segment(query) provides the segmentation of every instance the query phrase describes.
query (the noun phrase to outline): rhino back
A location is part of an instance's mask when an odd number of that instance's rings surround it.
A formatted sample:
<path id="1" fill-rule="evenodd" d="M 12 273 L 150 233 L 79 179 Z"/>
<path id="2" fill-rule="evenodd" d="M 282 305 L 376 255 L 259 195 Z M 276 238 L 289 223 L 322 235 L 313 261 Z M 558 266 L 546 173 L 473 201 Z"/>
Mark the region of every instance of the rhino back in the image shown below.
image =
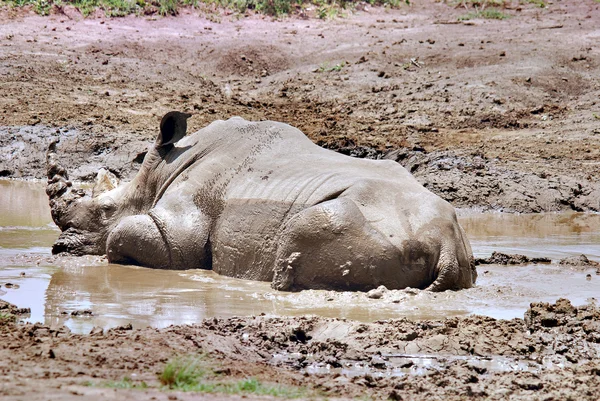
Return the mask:
<path id="1" fill-rule="evenodd" d="M 213 269 L 218 273 L 235 277 L 258 280 L 271 280 L 279 234 L 286 221 L 297 213 L 311 206 L 354 192 L 348 189 L 364 186 L 366 191 L 372 192 L 373 182 L 382 191 L 402 185 L 406 189 L 425 190 L 401 166 L 393 162 L 356 159 L 318 147 L 298 130 L 286 124 L 267 121 L 254 123 L 237 118 L 226 121 L 218 121 L 178 143 L 177 147 L 188 154 L 173 154 L 171 162 L 189 166 L 173 180 L 159 205 L 169 208 L 169 198 L 180 202 L 184 199 L 193 199 L 194 206 L 212 220 L 209 239 L 213 254 Z"/>

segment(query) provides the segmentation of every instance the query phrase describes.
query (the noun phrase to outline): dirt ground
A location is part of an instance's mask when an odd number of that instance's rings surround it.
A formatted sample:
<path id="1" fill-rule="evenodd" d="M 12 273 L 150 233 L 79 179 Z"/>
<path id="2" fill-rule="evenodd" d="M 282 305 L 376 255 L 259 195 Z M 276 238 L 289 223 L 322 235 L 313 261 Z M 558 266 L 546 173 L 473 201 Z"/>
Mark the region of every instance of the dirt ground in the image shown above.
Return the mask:
<path id="1" fill-rule="evenodd" d="M 159 330 L 151 328 L 134 330 L 126 326 L 105 331 L 97 327 L 88 335 L 71 334 L 66 327 L 51 329 L 40 324 L 0 325 L 0 394 L 3 400 L 144 399 L 184 400 L 221 398 L 226 396 L 161 390 L 158 378 L 168 360 L 175 355 L 202 355 L 221 382 L 253 377 L 263 382 L 304 389 L 307 398 L 349 399 L 438 400 L 478 399 L 545 400 L 597 400 L 600 393 L 600 310 L 594 306 L 574 307 L 564 298 L 553 304 L 533 303 L 523 319 L 503 320 L 477 316 L 431 321 L 414 322 L 404 319 L 381 321 L 368 324 L 350 321 L 315 317 L 285 318 L 254 317 L 207 320 L 197 325 L 171 327 Z M 132 385 L 144 383 L 149 387 L 142 389 L 122 389 L 106 388 L 129 377 Z"/>
<path id="2" fill-rule="evenodd" d="M 190 130 L 197 130 L 214 120 L 239 115 L 252 120 L 270 119 L 294 124 L 318 144 L 358 157 L 391 158 L 403 164 L 426 186 L 456 206 L 517 212 L 600 211 L 600 46 L 600 3 L 590 0 L 549 1 L 547 8 L 515 3 L 503 10 L 511 19 L 456 21 L 469 11 L 460 6 L 424 0 L 398 10 L 371 8 L 331 21 L 295 17 L 277 21 L 257 15 L 239 18 L 219 12 L 199 15 L 198 10 L 185 10 L 177 17 L 82 18 L 74 11 L 43 18 L 27 12 L 0 9 L 0 177 L 44 178 L 44 152 L 50 138 L 57 136 L 72 178 L 89 181 L 103 165 L 124 179 L 131 178 L 156 135 L 161 116 L 169 110 L 191 111 Z M 445 399 L 485 398 L 490 399 L 597 400 L 600 393 L 600 311 L 592 306 L 575 309 L 565 300 L 552 305 L 534 303 L 524 319 L 505 321 L 478 316 L 421 322 L 396 320 L 367 324 L 316 317 L 212 319 L 197 325 L 145 330 L 116 329 L 84 335 L 71 334 L 66 328 L 4 324 L 0 328 L 0 394 L 4 400 L 93 399 L 220 399 L 225 396 L 159 390 L 157 375 L 174 355 L 205 354 L 222 381 L 254 376 L 262 381 L 308 388 L 306 398 Z M 126 378 L 151 386 L 146 389 L 114 389 L 106 384 Z"/>
<path id="3" fill-rule="evenodd" d="M 252 120 L 271 119 L 297 126 L 318 144 L 360 157 L 389 157 L 402 163 L 426 186 L 457 206 L 517 212 L 572 210 L 600 211 L 600 185 L 597 180 L 600 167 L 600 29 L 600 4 L 593 0 L 555 1 L 542 8 L 533 4 L 512 4 L 502 11 L 511 16 L 510 20 L 456 20 L 474 9 L 426 0 L 395 10 L 372 8 L 330 21 L 295 17 L 276 21 L 264 16 L 237 17 L 186 9 L 177 17 L 82 18 L 74 10 L 48 17 L 5 9 L 0 14 L 0 127 L 0 176 L 44 178 L 43 153 L 51 136 L 61 135 L 66 165 L 72 167 L 72 178 L 90 180 L 103 165 L 127 180 L 134 173 L 149 143 L 155 138 L 161 115 L 174 109 L 193 113 L 190 130 L 196 130 L 214 120 L 239 115 Z"/>

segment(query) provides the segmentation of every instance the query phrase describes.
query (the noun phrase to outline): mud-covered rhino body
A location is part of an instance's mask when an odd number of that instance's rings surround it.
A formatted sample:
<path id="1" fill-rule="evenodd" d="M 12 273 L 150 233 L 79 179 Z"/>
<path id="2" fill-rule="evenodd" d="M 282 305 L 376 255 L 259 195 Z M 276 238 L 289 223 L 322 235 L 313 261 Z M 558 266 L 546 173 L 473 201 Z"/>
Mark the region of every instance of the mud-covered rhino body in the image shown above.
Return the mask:
<path id="1" fill-rule="evenodd" d="M 139 172 L 132 182 L 111 189 L 106 175 L 102 174 L 92 197 L 72 189 L 52 143 L 48 153 L 48 194 L 54 220 L 63 231 L 52 251 L 80 254 L 107 254 L 109 262 L 168 269 L 210 269 L 227 276 L 272 282 L 274 288 L 284 290 L 312 288 L 346 290 L 367 290 L 382 285 L 391 288 L 415 287 L 436 290 L 468 288 L 474 284 L 476 277 L 470 246 L 451 206 L 418 183 L 405 169 L 395 162 L 356 159 L 318 147 L 297 129 L 279 122 L 249 122 L 238 117 L 215 122 L 184 139 L 187 115 L 173 112 L 164 116 L 157 142 L 149 149 Z"/>

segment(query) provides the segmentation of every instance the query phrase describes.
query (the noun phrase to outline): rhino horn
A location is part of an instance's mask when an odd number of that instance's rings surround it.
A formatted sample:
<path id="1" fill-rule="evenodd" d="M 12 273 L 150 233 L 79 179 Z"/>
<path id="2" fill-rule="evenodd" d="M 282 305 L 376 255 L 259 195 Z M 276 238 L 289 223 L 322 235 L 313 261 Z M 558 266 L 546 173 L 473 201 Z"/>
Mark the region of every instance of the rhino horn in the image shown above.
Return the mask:
<path id="1" fill-rule="evenodd" d="M 104 168 L 100 168 L 97 174 L 96 181 L 93 187 L 92 192 L 92 198 L 96 197 L 102 193 L 109 191 L 115 188 L 120 184 L 119 180 L 115 174 Z"/>
<path id="2" fill-rule="evenodd" d="M 72 184 L 68 177 L 66 169 L 60 164 L 58 156 L 56 152 L 56 145 L 61 140 L 55 139 L 50 143 L 46 154 L 47 172 L 47 182 L 46 193 L 49 198 L 49 202 L 53 219 L 62 231 L 67 228 L 68 221 L 69 209 L 71 209 L 73 202 L 84 196 L 84 192 L 80 190 L 76 191 L 72 189 Z"/>

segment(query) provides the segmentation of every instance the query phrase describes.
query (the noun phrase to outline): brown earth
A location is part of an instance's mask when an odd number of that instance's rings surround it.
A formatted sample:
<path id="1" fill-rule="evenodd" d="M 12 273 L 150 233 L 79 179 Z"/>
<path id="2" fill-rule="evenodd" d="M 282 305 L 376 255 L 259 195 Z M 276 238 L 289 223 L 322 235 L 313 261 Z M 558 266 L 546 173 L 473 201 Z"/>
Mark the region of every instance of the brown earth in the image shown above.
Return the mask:
<path id="1" fill-rule="evenodd" d="M 107 330 L 95 329 L 88 335 L 74 335 L 65 327 L 54 329 L 38 324 L 0 324 L 0 394 L 3 400 L 94 399 L 169 399 L 222 398 L 226 395 L 210 395 L 161 389 L 158 377 L 167 362 L 176 355 L 201 355 L 217 381 L 224 382 L 253 377 L 264 383 L 304 389 L 307 398 L 416 400 L 421 399 L 457 400 L 461 399 L 568 400 L 597 400 L 600 393 L 600 310 L 593 306 L 575 307 L 562 298 L 555 304 L 535 303 L 525 314 L 525 319 L 501 320 L 479 316 L 416 322 L 403 319 L 364 323 L 316 317 L 288 318 L 255 317 L 206 320 L 198 325 L 171 327 L 159 330 L 151 328 L 133 330 L 128 326 Z M 129 377 L 131 385 L 147 384 L 145 389 L 120 389 L 106 388 Z"/>
<path id="2" fill-rule="evenodd" d="M 161 115 L 172 109 L 192 112 L 191 129 L 196 130 L 214 120 L 239 115 L 252 120 L 269 119 L 287 122 L 302 129 L 316 143 L 360 157 L 387 157 L 400 161 L 423 183 L 456 206 L 523 212 L 567 210 L 600 211 L 599 161 L 600 157 L 600 29 L 600 4 L 593 0 L 558 1 L 543 9 L 533 4 L 509 3 L 503 11 L 513 17 L 506 20 L 474 20 L 457 23 L 457 17 L 475 10 L 427 0 L 395 10 L 373 8 L 331 21 L 295 17 L 278 21 L 259 16 L 235 16 L 216 11 L 208 15 L 188 8 L 177 18 L 135 17 L 107 19 L 100 15 L 82 20 L 75 11 L 44 17 L 8 9 L 0 12 L 0 127 L 0 176 L 43 178 L 43 152 L 51 136 L 61 135 L 65 164 L 73 169 L 72 179 L 93 179 L 99 167 L 105 166 L 124 178 L 131 178 L 155 134 Z"/>
<path id="3" fill-rule="evenodd" d="M 456 206 L 509 211 L 599 210 L 600 110 L 600 4 L 592 0 L 559 1 L 540 9 L 533 4 L 511 4 L 504 11 L 513 17 L 507 20 L 476 20 L 457 23 L 457 17 L 473 10 L 427 0 L 398 10 L 370 9 L 332 21 L 292 18 L 276 21 L 261 16 L 237 17 L 218 12 L 202 17 L 194 10 L 185 10 L 177 18 L 81 18 L 74 12 L 43 17 L 8 9 L 0 10 L 0 177 L 44 178 L 43 154 L 51 137 L 60 136 L 65 161 L 74 179 L 91 180 L 102 165 L 126 179 L 133 176 L 164 112 L 175 109 L 194 113 L 189 128 L 198 129 L 214 120 L 239 115 L 249 119 L 272 119 L 296 125 L 318 144 L 359 157 L 388 157 L 403 163 L 423 183 Z M 70 334 L 69 330 L 0 320 L 0 394 L 5 400 L 88 399 L 221 399 L 223 395 L 203 395 L 159 390 L 157 374 L 173 355 L 206 354 L 219 381 L 255 377 L 262 381 L 308 388 L 308 398 L 445 399 L 597 399 L 600 392 L 600 319 L 597 307 L 572 308 L 566 300 L 553 305 L 534 304 L 524 319 L 505 321 L 476 316 L 424 322 L 397 320 L 366 324 L 318 317 L 214 319 L 198 325 L 139 330 L 117 329 L 85 335 Z M 127 377 L 151 386 L 144 390 L 106 388 L 107 384 Z"/>

